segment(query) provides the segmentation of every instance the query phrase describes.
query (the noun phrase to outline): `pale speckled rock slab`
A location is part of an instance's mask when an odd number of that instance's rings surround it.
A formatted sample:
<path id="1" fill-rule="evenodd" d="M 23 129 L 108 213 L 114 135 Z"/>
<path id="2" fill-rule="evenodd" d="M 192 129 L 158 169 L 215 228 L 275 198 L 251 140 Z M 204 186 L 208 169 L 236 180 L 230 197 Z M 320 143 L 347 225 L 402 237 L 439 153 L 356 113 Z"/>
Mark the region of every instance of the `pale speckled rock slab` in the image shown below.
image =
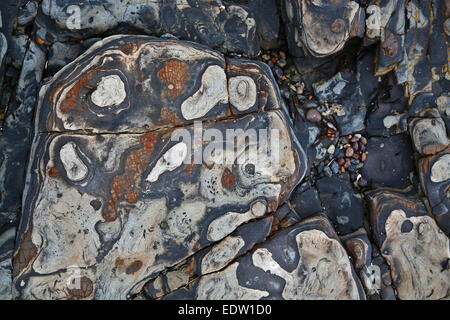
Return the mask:
<path id="1" fill-rule="evenodd" d="M 366 14 L 356 1 L 345 0 L 335 1 L 282 0 L 282 16 L 285 23 L 287 38 L 290 50 L 293 55 L 301 55 L 300 50 L 315 57 L 326 57 L 342 50 L 345 44 L 350 38 L 363 36 L 365 23 L 364 18 Z"/>
<path id="2" fill-rule="evenodd" d="M 288 198 L 293 188 L 305 176 L 307 159 L 302 148 L 292 133 L 291 125 L 283 110 L 273 78 L 263 64 L 246 61 L 231 61 L 227 66 L 221 54 L 191 43 L 137 36 L 116 36 L 97 43 L 85 54 L 62 70 L 41 89 L 35 137 L 30 158 L 17 249 L 14 256 L 14 297 L 30 299 L 125 299 L 141 291 L 145 283 L 166 269 L 177 265 L 200 250 L 224 239 L 240 240 L 226 237 L 242 224 L 276 210 L 279 205 Z M 148 95 L 142 97 L 133 67 L 143 60 L 151 64 L 148 71 L 164 70 L 156 74 L 145 74 L 149 80 Z M 192 69 L 182 90 L 172 97 L 170 90 L 181 89 L 179 78 L 173 78 L 175 65 Z M 256 130 L 277 131 L 277 136 L 268 136 L 268 151 L 263 140 L 253 141 L 245 131 L 250 128 Z M 206 253 L 201 262 L 201 273 L 207 273 L 223 267 Z M 160 123 L 165 107 L 180 120 Z M 236 137 L 227 135 L 230 129 L 240 129 L 236 147 L 232 147 Z M 195 145 L 195 141 L 185 140 L 186 136 L 195 138 L 197 134 L 204 137 L 203 144 Z M 215 137 L 212 149 L 206 132 L 220 133 L 222 137 Z M 221 146 L 227 162 L 215 161 Z M 79 281 L 81 288 L 71 288 L 71 281 Z M 202 162 L 195 162 L 198 151 L 204 156 Z M 274 165 L 272 156 L 278 157 L 280 166 Z M 217 119 L 203 122 L 199 130 L 197 120 Z M 89 68 L 100 61 L 102 67 Z M 266 91 L 265 99 L 255 99 Z M 79 80 L 85 78 L 97 79 L 91 82 Z M 167 66 L 167 61 L 173 61 L 174 66 Z M 257 153 L 248 155 L 248 148 Z"/>
<path id="3" fill-rule="evenodd" d="M 437 225 L 435 221 L 427 212 L 422 202 L 415 198 L 408 197 L 401 193 L 381 189 L 368 193 L 367 197 L 369 204 L 374 236 L 382 254 L 392 270 L 393 283 L 397 290 L 399 299 L 439 299 L 448 298 L 450 294 L 450 270 L 448 262 L 450 258 L 449 239 Z"/>
<path id="4" fill-rule="evenodd" d="M 15 284 L 20 298 L 68 298 L 72 295 L 64 289 L 65 269 L 73 264 L 82 267 L 93 289 L 85 298 L 125 298 L 130 293 L 135 293 L 147 278 L 180 261 L 206 245 L 222 239 L 240 225 L 275 209 L 297 182 L 300 159 L 281 116 L 281 110 L 247 116 L 241 119 L 218 122 L 212 127 L 223 132 L 228 128 L 247 128 L 250 122 L 255 129 L 281 125 L 284 136 L 280 150 L 280 160 L 284 165 L 274 172 L 266 172 L 263 158 L 254 163 L 247 162 L 238 165 L 200 164 L 191 166 L 180 163 L 178 167 L 160 171 L 161 157 L 183 142 L 173 142 L 162 132 L 135 135 L 127 134 L 77 135 L 73 134 L 39 135 L 34 143 L 27 192 L 24 204 L 24 219 L 21 227 L 22 239 L 15 257 Z M 60 282 L 53 290 L 45 290 L 58 270 Z M 255 169 L 249 173 L 248 165 Z"/>
<path id="5" fill-rule="evenodd" d="M 257 246 L 254 250 L 219 272 L 204 276 L 190 284 L 189 288 L 181 289 L 165 297 L 165 299 L 198 299 L 202 300 L 217 299 L 223 300 L 238 299 L 285 299 L 289 300 L 310 299 L 365 299 L 364 293 L 345 250 L 334 232 L 332 227 L 325 216 L 319 215 L 303 221 L 279 232 L 272 238 Z"/>

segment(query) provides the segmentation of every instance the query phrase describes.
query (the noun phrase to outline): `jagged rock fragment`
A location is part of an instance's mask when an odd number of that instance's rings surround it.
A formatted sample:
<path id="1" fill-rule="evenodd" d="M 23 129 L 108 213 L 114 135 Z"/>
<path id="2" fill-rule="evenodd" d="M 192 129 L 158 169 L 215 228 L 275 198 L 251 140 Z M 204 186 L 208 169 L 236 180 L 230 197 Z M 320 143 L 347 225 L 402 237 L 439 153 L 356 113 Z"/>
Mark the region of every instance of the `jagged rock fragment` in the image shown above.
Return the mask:
<path id="1" fill-rule="evenodd" d="M 450 258 L 449 239 L 437 225 L 435 221 L 427 212 L 424 205 L 416 198 L 396 192 L 381 189 L 373 191 L 367 194 L 370 209 L 371 221 L 375 239 L 383 256 L 391 268 L 393 283 L 397 290 L 399 298 L 403 300 L 410 299 L 439 299 L 448 298 L 450 294 L 450 270 L 447 264 Z"/>

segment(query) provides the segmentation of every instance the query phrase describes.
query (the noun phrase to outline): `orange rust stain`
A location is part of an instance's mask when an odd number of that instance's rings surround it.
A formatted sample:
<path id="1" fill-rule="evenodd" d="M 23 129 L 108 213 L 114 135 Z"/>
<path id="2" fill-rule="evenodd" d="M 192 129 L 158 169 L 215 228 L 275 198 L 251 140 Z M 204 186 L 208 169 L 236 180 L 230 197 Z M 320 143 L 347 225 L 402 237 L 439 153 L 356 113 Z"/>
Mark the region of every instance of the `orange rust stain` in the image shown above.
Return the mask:
<path id="1" fill-rule="evenodd" d="M 42 45 L 43 43 L 44 45 L 45 41 L 39 37 L 37 39 L 37 43 Z"/>
<path id="2" fill-rule="evenodd" d="M 138 260 L 132 262 L 127 268 L 125 272 L 127 273 L 125 274 L 133 274 L 139 270 L 143 265 L 142 261 Z"/>
<path id="3" fill-rule="evenodd" d="M 130 42 L 123 45 L 120 49 L 124 54 L 129 55 L 134 54 L 137 50 L 139 47 L 139 42 L 137 41 L 133 42 Z"/>
<path id="4" fill-rule="evenodd" d="M 148 164 L 152 152 L 156 141 L 156 136 L 151 133 L 147 133 L 140 138 L 140 143 L 142 144 L 142 148 L 130 152 L 125 161 L 125 171 L 122 175 L 118 175 L 113 178 L 110 187 L 110 198 L 102 217 L 107 221 L 114 221 L 117 217 L 116 204 L 124 194 L 126 200 L 130 203 L 135 203 L 138 198 L 138 193 L 135 189 L 141 184 L 140 176 Z"/>
<path id="5" fill-rule="evenodd" d="M 137 192 L 133 190 L 130 190 L 126 193 L 125 198 L 129 203 L 136 203 L 138 199 L 138 194 Z"/>
<path id="6" fill-rule="evenodd" d="M 192 162 L 191 164 L 185 164 L 185 171 L 187 174 L 191 174 L 193 171 L 195 165 L 196 164 Z"/>
<path id="7" fill-rule="evenodd" d="M 18 251 L 14 254 L 13 261 L 13 275 L 15 276 L 20 273 L 21 273 L 23 269 L 27 267 L 31 261 L 37 256 L 38 250 L 34 243 L 32 242 L 31 235 L 31 230 L 28 229 L 23 235 L 20 241 Z"/>
<path id="8" fill-rule="evenodd" d="M 190 77 L 190 68 L 186 63 L 174 60 L 170 60 L 165 63 L 162 69 L 159 70 L 157 74 L 163 83 L 167 85 L 167 90 L 163 90 L 163 98 L 167 93 L 171 98 L 175 98 L 181 94 L 184 90 L 184 84 Z"/>
<path id="9" fill-rule="evenodd" d="M 60 110 L 63 112 L 67 112 L 69 111 L 78 105 L 79 105 L 78 100 L 80 96 L 80 92 L 85 86 L 89 81 L 92 74 L 97 71 L 97 69 L 93 69 L 88 72 L 82 76 L 80 78 L 74 86 L 70 89 L 65 98 L 61 103 L 60 106 Z"/>
<path id="10" fill-rule="evenodd" d="M 161 111 L 161 120 L 165 120 L 164 121 L 166 124 L 167 122 L 174 125 L 178 125 L 181 123 L 176 114 L 174 113 L 169 113 L 168 108 L 162 108 Z"/>
<path id="11" fill-rule="evenodd" d="M 73 289 L 68 289 L 68 293 L 69 299 L 75 300 L 88 298 L 92 293 L 93 291 L 93 281 L 88 278 L 84 276 L 78 279 L 72 279 L 72 283 L 71 283 L 75 288 Z M 77 281 L 79 284 L 79 288 L 75 287 L 76 283 Z"/>
<path id="12" fill-rule="evenodd" d="M 53 178 L 57 177 L 59 174 L 58 170 L 54 167 L 50 168 L 48 171 L 48 175 Z"/>
<path id="13" fill-rule="evenodd" d="M 221 181 L 223 186 L 226 188 L 231 188 L 234 184 L 236 179 L 235 176 L 229 168 L 225 168 L 224 172 L 223 173 Z"/>
<path id="14" fill-rule="evenodd" d="M 143 137 L 141 137 L 140 141 L 144 146 L 144 152 L 147 153 L 151 153 L 153 150 L 154 146 L 156 142 L 156 137 L 154 134 L 150 133 L 146 133 Z"/>

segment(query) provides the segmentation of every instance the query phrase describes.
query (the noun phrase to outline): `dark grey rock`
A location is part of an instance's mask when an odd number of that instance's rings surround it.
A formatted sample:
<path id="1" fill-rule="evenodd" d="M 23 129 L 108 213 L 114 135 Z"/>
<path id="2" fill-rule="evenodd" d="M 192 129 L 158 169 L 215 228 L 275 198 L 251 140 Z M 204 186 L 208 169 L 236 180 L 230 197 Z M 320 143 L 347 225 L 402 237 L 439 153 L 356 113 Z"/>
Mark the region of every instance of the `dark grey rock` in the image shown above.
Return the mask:
<path id="1" fill-rule="evenodd" d="M 402 134 L 387 138 L 372 138 L 368 139 L 367 148 L 367 159 L 361 170 L 362 176 L 370 183 L 374 186 L 379 186 L 397 188 L 404 188 L 411 184 L 409 177 L 414 168 L 413 159 L 413 154 L 409 136 Z"/>
<path id="2" fill-rule="evenodd" d="M 344 235 L 353 232 L 362 227 L 364 210 L 361 197 L 359 194 L 355 194 L 351 184 L 347 175 L 331 176 L 318 179 L 316 183 L 317 189 L 319 193 L 319 197 L 327 214 L 336 227 L 337 234 Z"/>

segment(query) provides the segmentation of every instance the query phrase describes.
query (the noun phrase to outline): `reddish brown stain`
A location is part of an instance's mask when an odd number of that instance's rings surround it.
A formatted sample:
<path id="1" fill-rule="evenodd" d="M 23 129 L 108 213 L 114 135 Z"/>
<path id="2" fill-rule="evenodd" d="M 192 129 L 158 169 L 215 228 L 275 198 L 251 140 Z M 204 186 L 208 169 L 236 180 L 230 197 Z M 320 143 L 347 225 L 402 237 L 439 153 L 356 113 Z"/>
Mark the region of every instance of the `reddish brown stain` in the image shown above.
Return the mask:
<path id="1" fill-rule="evenodd" d="M 80 78 L 75 84 L 69 91 L 66 95 L 65 99 L 61 101 L 60 106 L 60 110 L 63 112 L 67 112 L 76 107 L 82 105 L 79 103 L 80 93 L 81 91 L 86 85 L 89 81 L 93 73 L 94 73 L 98 70 L 97 69 L 93 69 L 88 72 L 82 76 Z"/>
<path id="2" fill-rule="evenodd" d="M 135 203 L 138 198 L 138 193 L 135 189 L 141 184 L 141 180 L 140 176 L 149 163 L 151 153 L 156 142 L 156 136 L 151 133 L 147 133 L 140 138 L 140 142 L 142 145 L 141 149 L 131 151 L 125 161 L 125 171 L 122 175 L 118 175 L 113 178 L 110 187 L 110 198 L 103 214 L 103 218 L 108 221 L 114 221 L 117 217 L 116 204 L 124 194 L 126 199 L 129 203 Z"/>
<path id="3" fill-rule="evenodd" d="M 222 185 L 226 188 L 231 188 L 234 184 L 236 179 L 235 176 L 229 168 L 225 168 L 225 169 L 223 173 L 221 181 L 222 181 Z"/>
<path id="4" fill-rule="evenodd" d="M 168 110 L 168 108 L 162 108 L 161 111 L 161 119 L 163 124 L 169 123 L 175 125 L 177 125 L 182 124 L 175 113 L 170 113 Z"/>
<path id="5" fill-rule="evenodd" d="M 185 88 L 184 84 L 190 77 L 190 68 L 186 63 L 174 60 L 170 60 L 165 63 L 162 69 L 159 70 L 157 74 L 163 83 L 167 85 L 167 90 L 163 90 L 163 97 L 168 94 L 171 98 L 175 98 L 183 92 Z"/>
<path id="6" fill-rule="evenodd" d="M 93 290 L 93 282 L 88 278 L 84 276 L 78 279 L 73 279 L 71 284 L 75 286 L 79 281 L 79 288 L 72 288 L 68 289 L 68 293 L 69 299 L 77 300 L 80 299 L 84 299 L 88 297 L 92 294 Z"/>
<path id="7" fill-rule="evenodd" d="M 133 190 L 130 190 L 126 193 L 125 198 L 129 203 L 136 203 L 138 199 L 138 194 L 137 192 Z"/>
<path id="8" fill-rule="evenodd" d="M 28 229 L 23 235 L 20 241 L 18 251 L 14 254 L 13 261 L 13 275 L 16 275 L 22 272 L 22 270 L 28 266 L 31 261 L 35 258 L 38 252 L 37 248 L 32 241 L 31 236 L 31 230 Z"/>
<path id="9" fill-rule="evenodd" d="M 189 164 L 185 164 L 185 171 L 187 174 L 191 174 L 193 171 L 195 164 L 196 163 L 193 163 Z"/>
<path id="10" fill-rule="evenodd" d="M 138 260 L 132 262 L 127 268 L 125 272 L 127 273 L 125 274 L 133 274 L 139 270 L 143 265 L 142 261 Z"/>
<path id="11" fill-rule="evenodd" d="M 59 174 L 58 170 L 54 167 L 50 168 L 48 171 L 48 175 L 53 178 L 57 177 Z"/>
<path id="12" fill-rule="evenodd" d="M 123 45 L 120 49 L 123 53 L 127 55 L 131 55 L 135 53 L 139 47 L 139 42 L 137 41 L 133 42 L 130 42 Z"/>

